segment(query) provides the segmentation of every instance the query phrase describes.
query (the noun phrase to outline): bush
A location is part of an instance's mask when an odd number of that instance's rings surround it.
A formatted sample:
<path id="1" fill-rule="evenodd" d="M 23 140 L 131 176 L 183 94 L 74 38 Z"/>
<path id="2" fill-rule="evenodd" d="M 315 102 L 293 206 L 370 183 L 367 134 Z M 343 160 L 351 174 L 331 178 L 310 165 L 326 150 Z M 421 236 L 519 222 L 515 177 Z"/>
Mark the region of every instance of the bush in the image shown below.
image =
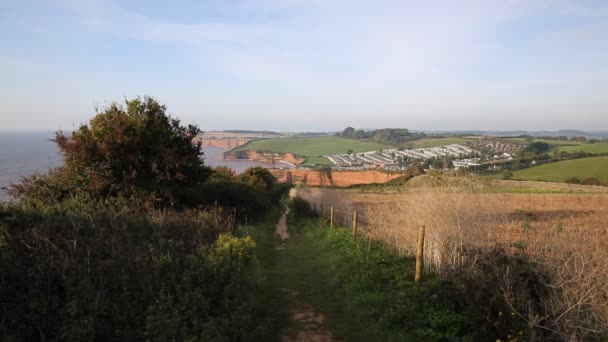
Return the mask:
<path id="1" fill-rule="evenodd" d="M 183 190 L 203 183 L 209 176 L 211 170 L 204 166 L 201 157 L 200 145 L 193 145 L 192 140 L 200 130 L 195 126 L 182 126 L 179 120 L 166 115 L 166 108 L 153 99 L 147 97 L 124 101 L 124 106 L 114 103 L 91 119 L 88 125 L 84 125 L 70 134 L 58 132 L 54 140 L 58 146 L 63 158 L 64 165 L 44 176 L 32 177 L 13 187 L 10 192 L 14 197 L 26 200 L 39 207 L 56 204 L 80 193 L 88 194 L 92 200 L 103 200 L 116 197 L 131 198 L 136 205 L 161 206 L 180 206 L 177 200 Z"/>
<path id="2" fill-rule="evenodd" d="M 255 244 L 251 238 L 234 236 L 227 233 L 232 230 L 229 218 L 214 219 L 214 215 L 199 211 L 183 213 L 162 213 L 162 223 L 145 217 L 115 215 L 103 213 L 83 218 L 9 208 L 0 208 L 0 322 L 0 336 L 7 340 L 127 340 L 132 341 L 159 340 L 247 340 L 261 318 L 255 315 L 246 294 L 252 285 L 245 278 L 246 270 L 253 259 Z"/>
<path id="3" fill-rule="evenodd" d="M 415 285 L 413 280 L 414 268 L 414 259 L 401 256 L 378 241 L 354 241 L 347 229 L 324 230 L 310 230 L 309 234 L 314 238 L 320 240 L 318 244 L 327 255 L 323 257 L 333 260 L 330 282 L 335 285 L 336 297 L 343 302 L 346 309 L 359 321 L 365 323 L 370 332 L 378 336 L 378 340 L 394 341 L 411 340 L 450 341 L 462 341 L 466 333 L 466 324 L 463 316 L 459 313 L 462 309 L 454 299 L 453 292 L 449 285 L 432 276 L 427 277 L 422 286 Z"/>
<path id="4" fill-rule="evenodd" d="M 501 176 L 501 178 L 504 180 L 509 180 L 513 178 L 513 172 L 509 170 L 504 170 Z"/>
<path id="5" fill-rule="evenodd" d="M 565 183 L 574 184 L 580 184 L 581 182 L 581 180 L 577 177 L 570 177 L 564 180 Z"/>
<path id="6" fill-rule="evenodd" d="M 473 340 L 511 340 L 540 341 L 556 338 L 547 331 L 532 325 L 544 323 L 534 319 L 547 316 L 542 303 L 550 296 L 549 279 L 545 271 L 537 264 L 533 263 L 525 257 L 508 255 L 502 247 L 496 247 L 492 249 L 465 248 L 463 255 L 464 263 L 458 267 L 444 268 L 441 272 L 442 278 L 450 282 L 454 290 L 454 298 L 463 298 L 462 305 L 465 309 L 463 313 L 471 328 L 471 336 Z"/>
<path id="7" fill-rule="evenodd" d="M 249 168 L 242 173 L 238 176 L 238 180 L 248 185 L 252 186 L 261 190 L 269 190 L 276 182 L 276 178 L 265 168 L 257 166 Z"/>
<path id="8" fill-rule="evenodd" d="M 291 212 L 291 216 L 296 220 L 308 218 L 316 216 L 316 215 L 308 201 L 302 199 L 298 197 L 295 198 L 290 201 Z"/>
<path id="9" fill-rule="evenodd" d="M 591 177 L 590 177 L 583 179 L 580 183 L 580 184 L 587 185 L 602 185 L 602 184 L 597 178 Z"/>

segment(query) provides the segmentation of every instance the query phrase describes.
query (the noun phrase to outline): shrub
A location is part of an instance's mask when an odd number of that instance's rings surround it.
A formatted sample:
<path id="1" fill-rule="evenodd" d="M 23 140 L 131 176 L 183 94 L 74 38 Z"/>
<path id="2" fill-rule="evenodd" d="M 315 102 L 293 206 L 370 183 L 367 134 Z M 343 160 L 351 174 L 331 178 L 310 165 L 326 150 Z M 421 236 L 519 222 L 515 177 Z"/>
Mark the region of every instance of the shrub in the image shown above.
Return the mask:
<path id="1" fill-rule="evenodd" d="M 565 183 L 574 184 L 580 184 L 581 182 L 581 180 L 577 177 L 573 176 L 575 177 L 570 177 L 564 180 Z"/>
<path id="2" fill-rule="evenodd" d="M 291 216 L 297 220 L 316 216 L 309 202 L 298 197 L 292 199 L 290 204 L 291 208 Z"/>
<path id="3" fill-rule="evenodd" d="M 148 201 L 154 205 L 171 206 L 181 204 L 175 202 L 181 190 L 204 183 L 211 171 L 202 164 L 200 145 L 192 145 L 192 139 L 200 130 L 194 125 L 182 126 L 179 120 L 166 115 L 166 108 L 150 97 L 144 97 L 125 101 L 124 106 L 114 103 L 98 114 L 87 124 L 69 134 L 58 132 L 54 140 L 58 146 L 64 161 L 64 165 L 45 176 L 31 178 L 12 188 L 11 194 L 15 197 L 28 199 L 33 203 L 42 206 L 65 200 L 76 193 L 87 193 L 94 199 L 103 200 L 113 197 L 124 197 Z"/>
<path id="4" fill-rule="evenodd" d="M 509 170 L 506 170 L 502 173 L 501 178 L 504 180 L 509 180 L 513 178 L 513 172 Z"/>
<path id="5" fill-rule="evenodd" d="M 262 190 L 269 190 L 276 181 L 276 178 L 265 168 L 257 166 L 249 168 L 242 173 L 238 176 L 238 180 L 246 184 Z"/>
<path id="6" fill-rule="evenodd" d="M 209 181 L 214 182 L 227 182 L 232 181 L 234 180 L 236 176 L 236 172 L 232 169 L 226 166 L 220 166 L 213 168 L 212 171 Z"/>
<path id="7" fill-rule="evenodd" d="M 597 178 L 591 177 L 590 177 L 583 179 L 580 183 L 580 184 L 587 185 L 600 185 L 602 184 Z"/>
<path id="8" fill-rule="evenodd" d="M 229 218 L 216 219 L 202 210 L 180 213 L 164 212 L 155 219 L 148 217 L 116 215 L 107 212 L 88 217 L 70 217 L 59 214 L 0 207 L 0 321 L 0 336 L 7 340 L 130 340 L 134 341 L 157 340 L 247 340 L 258 321 L 245 294 L 251 285 L 245 277 L 249 263 L 253 260 L 255 244 L 251 238 L 234 236 L 227 233 L 232 230 Z"/>

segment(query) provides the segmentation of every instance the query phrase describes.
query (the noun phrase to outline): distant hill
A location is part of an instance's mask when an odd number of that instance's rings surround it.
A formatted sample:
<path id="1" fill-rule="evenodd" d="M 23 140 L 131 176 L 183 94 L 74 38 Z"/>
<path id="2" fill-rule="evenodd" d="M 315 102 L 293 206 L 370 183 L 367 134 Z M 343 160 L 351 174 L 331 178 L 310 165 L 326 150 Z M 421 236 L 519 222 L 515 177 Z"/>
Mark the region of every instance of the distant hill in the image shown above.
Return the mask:
<path id="1" fill-rule="evenodd" d="M 608 131 L 586 131 L 571 129 L 564 129 L 566 130 L 552 131 L 527 131 L 523 130 L 517 131 L 506 131 L 462 130 L 447 131 L 441 130 L 421 130 L 421 132 L 432 134 L 454 134 L 487 135 L 501 137 L 508 137 L 524 135 L 537 136 L 566 136 L 570 137 L 577 136 L 584 136 L 588 138 L 604 139 L 608 138 Z"/>
<path id="2" fill-rule="evenodd" d="M 256 134 L 265 135 L 280 136 L 284 134 L 272 131 L 264 131 L 246 130 L 224 130 L 223 132 L 229 133 L 242 134 Z"/>
<path id="3" fill-rule="evenodd" d="M 333 135 L 336 133 L 332 134 L 327 132 L 298 132 L 291 135 L 294 137 L 319 137 L 331 135 Z"/>

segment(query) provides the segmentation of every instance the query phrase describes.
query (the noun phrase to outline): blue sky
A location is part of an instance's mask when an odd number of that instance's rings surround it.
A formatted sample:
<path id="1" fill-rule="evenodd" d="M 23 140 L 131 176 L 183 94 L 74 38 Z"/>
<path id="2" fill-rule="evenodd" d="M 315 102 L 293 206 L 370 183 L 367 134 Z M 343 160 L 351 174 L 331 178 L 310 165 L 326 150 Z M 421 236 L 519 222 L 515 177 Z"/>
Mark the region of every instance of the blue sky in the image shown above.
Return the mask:
<path id="1" fill-rule="evenodd" d="M 572 128 L 608 131 L 608 2 L 555 0 L 367 1 L 346 0 L 170 1 L 55 0 L 51 1 L 0 1 L 0 130 L 69 130 L 90 119 L 96 107 L 140 95 L 151 95 L 167 105 L 169 112 L 188 122 L 195 122 L 203 129 L 271 129 L 285 131 L 337 130 L 346 127 L 406 127 L 416 129 L 454 129 L 531 130 Z"/>

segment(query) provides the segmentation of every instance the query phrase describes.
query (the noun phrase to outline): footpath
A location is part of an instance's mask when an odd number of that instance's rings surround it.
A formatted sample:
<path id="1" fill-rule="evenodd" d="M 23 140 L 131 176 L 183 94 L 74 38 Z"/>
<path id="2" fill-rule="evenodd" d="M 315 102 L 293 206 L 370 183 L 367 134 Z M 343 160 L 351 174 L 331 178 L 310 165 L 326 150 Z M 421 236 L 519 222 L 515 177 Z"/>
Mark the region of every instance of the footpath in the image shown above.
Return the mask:
<path id="1" fill-rule="evenodd" d="M 300 341 L 324 342 L 328 341 L 374 341 L 373 336 L 367 336 L 365 327 L 358 324 L 346 313 L 329 283 L 330 261 L 321 252 L 321 248 L 303 232 L 288 227 L 288 219 L 289 209 L 287 208 L 276 225 L 275 230 L 274 259 L 269 268 L 269 281 L 276 288 L 286 311 L 286 323 L 281 335 L 281 340 L 285 342 Z"/>

